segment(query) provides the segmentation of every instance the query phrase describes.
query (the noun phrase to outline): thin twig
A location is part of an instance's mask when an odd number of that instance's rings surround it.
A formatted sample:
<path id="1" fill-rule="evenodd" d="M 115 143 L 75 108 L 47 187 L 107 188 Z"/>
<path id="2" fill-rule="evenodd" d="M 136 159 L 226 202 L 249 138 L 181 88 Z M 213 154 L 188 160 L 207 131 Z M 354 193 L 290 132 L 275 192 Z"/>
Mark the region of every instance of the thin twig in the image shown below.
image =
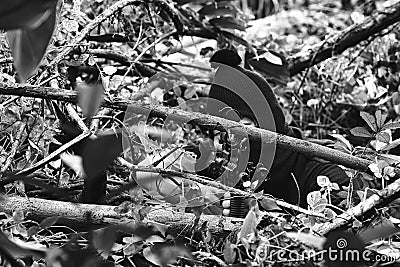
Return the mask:
<path id="1" fill-rule="evenodd" d="M 16 130 L 15 139 L 12 144 L 11 149 L 7 158 L 4 164 L 1 169 L 1 172 L 5 172 L 9 167 L 10 166 L 15 155 L 19 146 L 21 143 L 23 137 L 23 133 L 25 129 L 26 125 L 26 123 L 20 122 L 16 124 Z"/>
<path id="2" fill-rule="evenodd" d="M 143 50 L 133 61 L 133 63 L 137 63 L 148 51 L 158 43 L 172 36 L 177 33 L 177 30 L 173 30 L 163 35 L 157 39 L 148 46 L 145 48 Z"/>
<path id="3" fill-rule="evenodd" d="M 58 148 L 58 149 L 54 151 L 46 157 L 30 167 L 20 171 L 16 174 L 20 175 L 24 175 L 29 174 L 37 170 L 46 164 L 51 161 L 57 156 L 75 144 L 79 142 L 87 137 L 91 135 L 91 132 L 84 132 L 72 140 Z"/>
<path id="4" fill-rule="evenodd" d="M 163 175 L 179 177 L 184 179 L 192 181 L 208 186 L 238 195 L 249 198 L 254 198 L 270 200 L 274 201 L 277 205 L 286 208 L 308 215 L 317 217 L 322 218 L 326 218 L 326 216 L 320 213 L 313 212 L 302 208 L 295 205 L 290 204 L 280 200 L 275 200 L 273 197 L 264 195 L 262 196 L 257 196 L 253 193 L 245 192 L 245 191 L 228 186 L 222 184 L 207 177 L 205 177 L 195 174 L 185 172 L 181 172 L 168 169 L 149 167 L 139 167 L 129 163 L 125 161 L 125 163 L 132 171 L 139 172 L 137 171 L 144 172 L 158 173 Z"/>

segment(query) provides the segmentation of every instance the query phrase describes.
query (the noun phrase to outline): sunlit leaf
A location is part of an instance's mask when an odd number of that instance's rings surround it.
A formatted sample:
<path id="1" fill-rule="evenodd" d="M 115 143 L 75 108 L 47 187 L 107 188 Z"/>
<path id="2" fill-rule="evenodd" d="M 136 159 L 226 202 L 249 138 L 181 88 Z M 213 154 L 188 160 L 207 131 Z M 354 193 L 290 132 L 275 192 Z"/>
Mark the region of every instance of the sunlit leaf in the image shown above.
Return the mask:
<path id="1" fill-rule="evenodd" d="M 400 121 L 394 121 L 396 122 L 392 122 L 386 123 L 383 127 L 383 129 L 389 129 L 394 130 L 400 128 Z"/>
<path id="2" fill-rule="evenodd" d="M 79 25 L 77 21 L 76 20 L 66 19 L 62 21 L 62 24 L 65 29 L 69 32 L 77 32 L 79 28 Z"/>
<path id="3" fill-rule="evenodd" d="M 93 244 L 95 248 L 103 252 L 108 253 L 110 252 L 112 248 L 115 243 L 116 237 L 116 229 L 113 227 L 107 227 L 105 228 L 96 230 L 92 232 L 93 240 Z"/>
<path id="4" fill-rule="evenodd" d="M 238 14 L 239 10 L 232 4 L 228 2 L 221 2 L 217 3 L 213 2 L 209 2 L 198 11 L 200 15 L 216 17 L 217 16 L 230 15 L 234 15 Z"/>
<path id="5" fill-rule="evenodd" d="M 274 51 L 270 50 L 266 51 L 261 49 L 258 49 L 256 54 L 248 51 L 246 51 L 245 58 L 247 63 L 256 70 L 264 74 L 268 79 L 283 85 L 286 86 L 286 84 L 289 80 L 290 75 L 289 70 L 289 65 L 287 61 L 284 56 Z"/>
<path id="6" fill-rule="evenodd" d="M 373 132 L 377 132 L 377 126 L 376 122 L 375 117 L 368 113 L 363 111 L 361 111 L 360 114 L 361 118 L 365 121 Z"/>
<path id="7" fill-rule="evenodd" d="M 59 155 L 59 156 L 62 161 L 65 164 L 75 172 L 78 176 L 83 177 L 85 176 L 85 173 L 83 168 L 82 157 L 77 155 L 73 155 L 69 153 L 65 152 Z"/>
<path id="8" fill-rule="evenodd" d="M 236 29 L 241 31 L 245 31 L 246 27 L 245 22 L 239 19 L 229 16 L 221 16 L 209 20 L 210 24 L 211 24 L 217 27 L 229 29 Z"/>
<path id="9" fill-rule="evenodd" d="M 314 212 L 323 212 L 325 209 L 328 203 L 328 202 L 327 198 L 323 197 L 319 199 L 318 202 L 316 202 L 312 208 Z"/>
<path id="10" fill-rule="evenodd" d="M 253 58 L 257 60 L 264 59 L 273 64 L 276 65 L 282 66 L 283 64 L 283 62 L 281 58 L 276 55 L 273 54 L 267 50 L 262 54 L 258 55 L 255 57 Z"/>
<path id="11" fill-rule="evenodd" d="M 381 110 L 377 110 L 375 113 L 376 123 L 378 128 L 384 127 L 383 126 L 387 117 L 387 114 L 382 114 L 382 111 Z"/>
<path id="12" fill-rule="evenodd" d="M 264 198 L 260 201 L 259 202 L 260 204 L 263 209 L 267 211 L 274 211 L 281 210 L 279 206 L 277 204 L 275 200 L 271 198 Z"/>
<path id="13" fill-rule="evenodd" d="M 14 240 L 10 240 L 1 230 L 0 232 L 0 247 L 7 251 L 8 253 L 14 257 L 33 256 L 33 255 L 41 257 L 44 257 L 47 250 L 44 246 L 37 243 L 25 242 L 21 240 L 16 239 Z"/>
<path id="14" fill-rule="evenodd" d="M 400 162 L 400 156 L 389 154 L 379 154 L 378 157 L 379 160 L 382 160 L 390 164 L 399 164 Z"/>
<path id="15" fill-rule="evenodd" d="M 193 97 L 196 93 L 196 88 L 193 86 L 188 87 L 185 91 L 184 96 L 185 99 L 189 99 Z"/>
<path id="16" fill-rule="evenodd" d="M 175 262 L 176 260 L 179 256 L 191 258 L 191 255 L 186 247 L 179 246 L 175 246 L 164 244 L 157 244 L 150 247 L 148 247 L 143 250 L 143 255 L 146 259 L 147 260 L 152 263 L 159 266 L 166 266 L 171 263 Z"/>
<path id="17" fill-rule="evenodd" d="M 388 151 L 394 148 L 395 148 L 400 145 L 400 139 L 397 139 L 391 142 L 381 149 L 381 151 Z"/>
<path id="18" fill-rule="evenodd" d="M 103 69 L 103 71 L 105 74 L 110 76 L 117 72 L 117 68 L 113 66 L 105 66 Z"/>
<path id="19" fill-rule="evenodd" d="M 42 220 L 40 224 L 40 226 L 42 229 L 46 229 L 54 225 L 61 217 L 62 216 L 51 216 L 53 217 L 48 217 Z"/>
<path id="20" fill-rule="evenodd" d="M 388 131 L 390 132 L 383 131 L 379 132 L 376 136 L 376 139 L 381 142 L 387 144 L 389 144 L 391 140 L 391 134 L 389 129 Z"/>
<path id="21" fill-rule="evenodd" d="M 34 226 L 29 227 L 27 231 L 28 237 L 30 237 L 36 234 L 41 230 L 38 226 L 34 225 Z"/>
<path id="22" fill-rule="evenodd" d="M 352 135 L 360 137 L 372 137 L 373 135 L 364 127 L 356 127 L 350 130 L 350 131 Z"/>
<path id="23" fill-rule="evenodd" d="M 330 181 L 328 177 L 327 176 L 323 176 L 319 175 L 321 176 L 317 176 L 317 183 L 320 187 L 324 187 L 329 185 L 330 183 Z"/>
<path id="24" fill-rule="evenodd" d="M 242 226 L 238 235 L 239 239 L 246 238 L 248 238 L 248 235 L 254 233 L 255 233 L 257 224 L 257 217 L 255 212 L 252 208 L 247 214 L 245 218 Z"/>
<path id="25" fill-rule="evenodd" d="M 335 138 L 344 144 L 349 151 L 353 150 L 352 149 L 352 146 L 348 140 L 343 136 L 339 134 L 331 134 L 331 136 Z"/>
<path id="26" fill-rule="evenodd" d="M 18 224 L 19 223 L 21 223 L 24 219 L 25 217 L 22 209 L 19 208 L 17 209 L 13 212 L 13 221 Z"/>
<path id="27" fill-rule="evenodd" d="M 229 264 L 233 264 L 235 260 L 236 256 L 235 245 L 230 242 L 228 239 L 225 243 L 225 245 L 223 251 L 224 260 Z"/>

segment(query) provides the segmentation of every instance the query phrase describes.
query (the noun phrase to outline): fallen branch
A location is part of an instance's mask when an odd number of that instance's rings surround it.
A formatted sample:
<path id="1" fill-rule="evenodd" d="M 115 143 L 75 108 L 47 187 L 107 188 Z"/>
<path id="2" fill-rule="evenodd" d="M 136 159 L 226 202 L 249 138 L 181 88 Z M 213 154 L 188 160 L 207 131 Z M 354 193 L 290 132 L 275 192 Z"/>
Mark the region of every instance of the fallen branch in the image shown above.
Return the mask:
<path id="1" fill-rule="evenodd" d="M 87 204 L 83 204 L 41 199 L 37 198 L 10 197 L 0 201 L 0 212 L 11 214 L 17 209 L 22 210 L 27 216 L 27 218 L 40 221 L 45 218 L 56 216 L 60 217 L 59 223 L 73 227 L 83 228 L 87 228 L 90 224 L 96 226 L 117 225 L 121 224 L 134 225 L 140 222 L 130 213 L 119 213 L 115 206 Z M 159 223 L 167 225 L 172 233 L 178 233 L 184 229 L 188 229 L 194 222 L 196 218 L 194 214 L 175 211 L 171 208 L 167 208 L 164 206 L 154 206 L 143 222 L 146 223 Z M 243 219 L 211 215 L 202 215 L 200 219 L 199 226 L 206 222 L 210 231 L 215 233 L 225 231 L 232 231 L 240 227 Z"/>
<path id="2" fill-rule="evenodd" d="M 367 18 L 361 24 L 355 24 L 349 27 L 326 40 L 325 40 L 306 51 L 302 51 L 288 58 L 289 64 L 289 71 L 291 76 L 295 75 L 315 64 L 323 61 L 333 56 L 341 53 L 347 49 L 356 45 L 365 40 L 376 35 L 388 27 L 400 21 L 400 1 L 392 6 L 388 7 L 383 11 L 374 13 L 374 14 Z"/>
<path id="3" fill-rule="evenodd" d="M 81 141 L 91 135 L 91 133 L 89 132 L 84 132 L 65 144 L 60 147 L 54 151 L 44 158 L 33 165 L 25 169 L 18 172 L 16 173 L 19 175 L 26 175 L 31 173 L 39 169 L 51 161 L 73 145 Z"/>
<path id="4" fill-rule="evenodd" d="M 400 179 L 396 180 L 383 189 L 371 196 L 367 199 L 356 206 L 339 215 L 331 222 L 323 224 L 321 228 L 318 229 L 318 232 L 323 235 L 334 229 L 344 226 L 352 222 L 356 217 L 360 217 L 369 211 L 379 206 L 383 206 L 386 204 L 387 200 L 392 198 L 392 197 L 400 192 Z"/>
<path id="5" fill-rule="evenodd" d="M 309 156 L 322 158 L 335 163 L 354 169 L 369 172 L 368 166 L 373 162 L 360 158 L 332 149 L 309 142 L 262 129 L 243 125 L 236 122 L 212 116 L 194 112 L 189 112 L 174 108 L 130 101 L 123 99 L 117 98 L 112 101 L 104 99 L 103 106 L 120 110 L 126 110 L 129 106 L 129 111 L 134 113 L 151 115 L 155 117 L 168 118 L 179 122 L 195 124 L 205 128 L 211 128 L 222 131 L 226 131 L 228 129 L 233 133 L 254 138 L 260 138 L 266 143 L 276 142 L 277 146 L 301 153 Z M 73 103 L 77 103 L 77 93 L 74 91 L 60 89 L 56 90 L 48 87 L 38 87 L 22 86 L 20 87 L 0 87 L 0 94 L 9 95 L 14 95 L 47 99 L 51 99 Z M 396 173 L 400 175 L 400 170 L 396 169 Z"/>

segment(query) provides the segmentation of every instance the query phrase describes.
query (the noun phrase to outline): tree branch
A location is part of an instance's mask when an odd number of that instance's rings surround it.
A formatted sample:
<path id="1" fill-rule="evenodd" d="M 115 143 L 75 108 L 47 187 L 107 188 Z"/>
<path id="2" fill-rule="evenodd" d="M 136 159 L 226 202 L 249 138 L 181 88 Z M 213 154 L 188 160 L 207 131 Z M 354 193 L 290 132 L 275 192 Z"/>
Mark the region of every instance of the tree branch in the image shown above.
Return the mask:
<path id="1" fill-rule="evenodd" d="M 383 189 L 368 198 L 364 201 L 360 203 L 356 206 L 339 215 L 331 222 L 323 224 L 321 228 L 318 229 L 318 232 L 323 235 L 334 229 L 344 226 L 352 222 L 354 218 L 359 217 L 376 208 L 379 206 L 384 206 L 383 204 L 387 202 L 388 198 L 389 199 L 395 200 L 391 198 L 400 192 L 400 179 L 396 180 Z"/>
<path id="2" fill-rule="evenodd" d="M 74 227 L 87 229 L 90 224 L 98 226 L 125 224 L 134 225 L 139 222 L 131 213 L 121 213 L 116 210 L 116 206 L 88 204 L 73 203 L 35 198 L 8 197 L 0 202 L 0 212 L 11 214 L 17 209 L 21 209 L 27 216 L 27 218 L 39 221 L 47 217 L 60 216 L 59 223 Z M 154 206 L 143 222 L 146 223 L 151 223 L 155 222 L 167 225 L 172 233 L 178 233 L 194 223 L 196 219 L 195 214 L 179 212 L 161 205 L 159 206 Z M 243 219 L 211 215 L 202 215 L 200 219 L 199 226 L 207 222 L 208 229 L 212 232 L 232 231 L 240 226 L 243 221 Z"/>
<path id="3" fill-rule="evenodd" d="M 363 22 L 359 24 L 355 24 L 349 27 L 326 40 L 325 40 L 306 51 L 302 51 L 288 58 L 289 64 L 289 71 L 291 76 L 295 75 L 313 65 L 323 61 L 333 56 L 341 53 L 347 49 L 358 44 L 363 41 L 367 40 L 371 37 L 376 35 L 383 30 L 392 25 L 400 21 L 400 2 L 397 3 L 381 12 L 374 13 Z"/>
<path id="4" fill-rule="evenodd" d="M 206 128 L 210 128 L 222 131 L 229 129 L 232 133 L 242 136 L 248 136 L 251 138 L 260 138 L 266 143 L 275 142 L 277 146 L 301 153 L 309 156 L 322 158 L 335 163 L 354 169 L 369 172 L 369 166 L 372 162 L 368 160 L 360 158 L 332 149 L 309 142 L 262 129 L 253 127 L 249 127 L 236 122 L 208 115 L 195 112 L 191 112 L 169 107 L 148 104 L 117 98 L 112 101 L 104 99 L 103 106 L 120 110 L 126 110 L 128 106 L 130 111 L 138 114 L 147 114 L 156 117 L 167 118 L 180 122 L 194 124 Z M 51 99 L 73 103 L 77 103 L 77 93 L 74 91 L 60 89 L 55 91 L 53 88 L 46 87 L 42 87 L 20 86 L 22 87 L 0 87 L 0 94 L 9 95 L 14 95 L 47 99 Z M 396 174 L 400 176 L 400 171 L 396 168 Z"/>

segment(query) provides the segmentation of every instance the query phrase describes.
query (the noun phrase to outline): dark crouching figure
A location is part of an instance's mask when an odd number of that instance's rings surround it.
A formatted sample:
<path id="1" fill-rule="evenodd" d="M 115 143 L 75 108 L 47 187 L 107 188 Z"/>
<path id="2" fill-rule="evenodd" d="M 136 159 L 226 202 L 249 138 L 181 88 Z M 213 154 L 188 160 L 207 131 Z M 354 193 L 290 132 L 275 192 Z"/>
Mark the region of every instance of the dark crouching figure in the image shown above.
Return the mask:
<path id="1" fill-rule="evenodd" d="M 271 88 L 265 79 L 253 72 L 240 67 L 241 58 L 235 51 L 223 49 L 216 52 L 210 59 L 211 66 L 217 68 L 213 84 L 209 93 L 210 100 L 208 108 L 210 115 L 238 121 L 282 134 L 298 138 L 302 138 L 300 130 L 290 127 L 286 124 L 283 112 Z M 302 154 L 277 147 L 274 154 L 262 151 L 261 141 L 256 139 L 250 139 L 250 150 L 248 161 L 253 163 L 262 162 L 269 170 L 268 175 L 258 189 L 264 192 L 293 204 L 298 204 L 302 207 L 307 207 L 307 193 L 320 189 L 317 183 L 317 176 L 327 176 L 331 182 L 335 182 L 340 186 L 348 184 L 349 178 L 344 171 L 337 165 L 323 162 L 319 159 L 309 157 Z M 272 160 L 272 164 L 267 161 Z"/>

